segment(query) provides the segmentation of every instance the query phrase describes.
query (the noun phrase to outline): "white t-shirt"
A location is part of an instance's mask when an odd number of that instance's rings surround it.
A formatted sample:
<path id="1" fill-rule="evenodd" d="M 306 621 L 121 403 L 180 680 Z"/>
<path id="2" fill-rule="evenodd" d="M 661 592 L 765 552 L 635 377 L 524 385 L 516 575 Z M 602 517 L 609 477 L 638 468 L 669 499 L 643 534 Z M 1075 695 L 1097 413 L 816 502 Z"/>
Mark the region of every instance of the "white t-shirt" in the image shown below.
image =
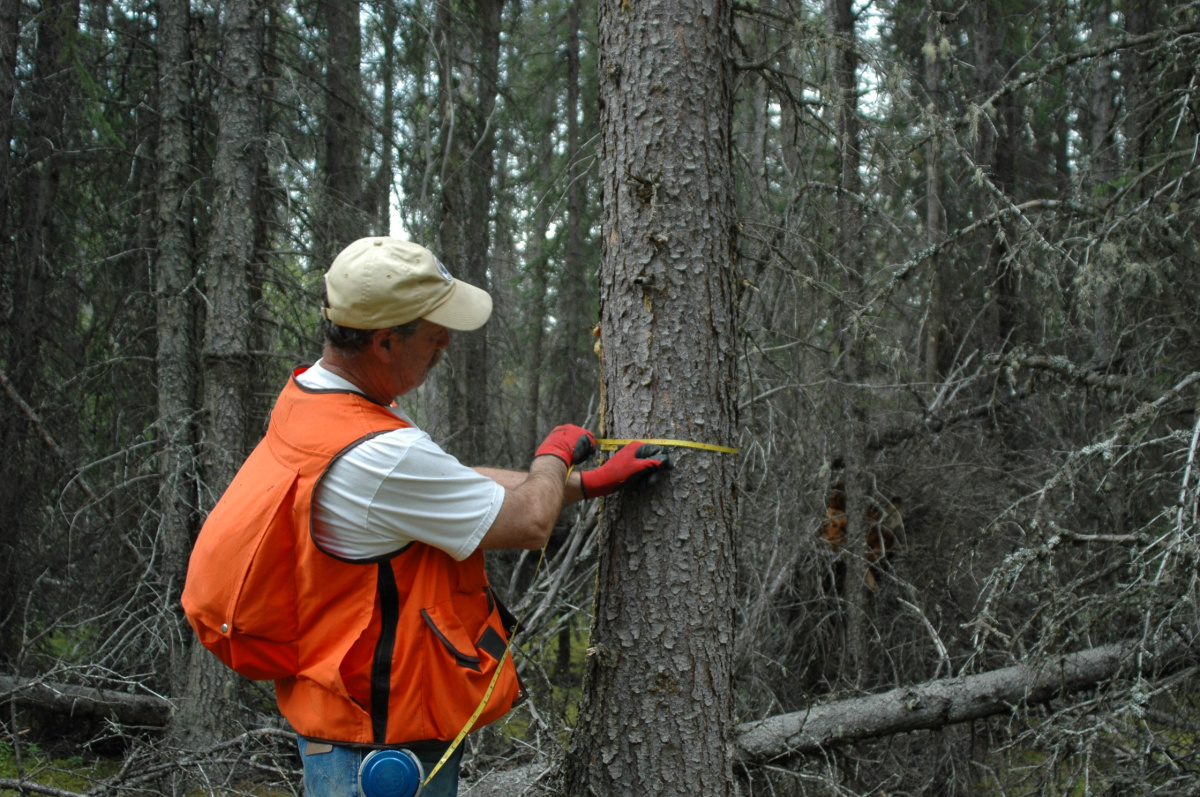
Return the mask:
<path id="1" fill-rule="evenodd" d="M 504 489 L 498 483 L 465 466 L 434 443 L 426 433 L 412 426 L 379 435 L 355 446 L 332 463 L 314 494 L 313 535 L 320 548 L 348 561 L 390 556 L 413 540 L 436 546 L 461 562 L 474 551 L 497 516 L 504 499 Z M 323 368 L 320 361 L 296 378 L 301 386 L 312 389 L 359 391 L 353 384 Z M 390 408 L 399 418 L 412 423 L 396 406 Z"/>

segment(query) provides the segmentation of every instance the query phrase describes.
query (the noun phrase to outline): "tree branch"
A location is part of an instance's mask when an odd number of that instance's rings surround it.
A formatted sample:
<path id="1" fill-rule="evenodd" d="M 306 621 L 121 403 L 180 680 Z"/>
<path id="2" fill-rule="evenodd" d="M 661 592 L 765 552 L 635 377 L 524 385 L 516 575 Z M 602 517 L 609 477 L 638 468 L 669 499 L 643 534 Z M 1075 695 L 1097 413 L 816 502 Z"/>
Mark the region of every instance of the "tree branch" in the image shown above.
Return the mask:
<path id="1" fill-rule="evenodd" d="M 80 470 L 71 460 L 64 449 L 52 438 L 34 409 L 22 398 L 4 372 L 0 369 L 0 385 L 25 416 L 38 435 L 50 450 L 80 478 L 78 480 L 81 488 L 93 503 L 100 504 L 101 500 L 80 475 Z"/>

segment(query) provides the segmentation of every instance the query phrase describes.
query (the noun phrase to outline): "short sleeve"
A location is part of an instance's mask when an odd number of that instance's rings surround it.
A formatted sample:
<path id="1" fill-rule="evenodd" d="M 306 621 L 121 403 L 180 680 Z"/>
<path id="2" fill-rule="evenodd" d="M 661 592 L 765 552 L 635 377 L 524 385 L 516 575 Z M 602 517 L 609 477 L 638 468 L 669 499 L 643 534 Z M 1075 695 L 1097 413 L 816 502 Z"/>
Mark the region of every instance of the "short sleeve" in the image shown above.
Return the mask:
<path id="1" fill-rule="evenodd" d="M 320 548 L 337 557 L 351 561 L 377 559 L 394 554 L 413 540 L 437 547 L 459 561 L 466 559 L 477 547 L 498 514 L 504 499 L 504 490 L 498 483 L 461 464 L 417 428 L 405 428 L 370 438 L 351 449 L 333 463 L 321 481 L 314 496 L 314 539 Z"/>

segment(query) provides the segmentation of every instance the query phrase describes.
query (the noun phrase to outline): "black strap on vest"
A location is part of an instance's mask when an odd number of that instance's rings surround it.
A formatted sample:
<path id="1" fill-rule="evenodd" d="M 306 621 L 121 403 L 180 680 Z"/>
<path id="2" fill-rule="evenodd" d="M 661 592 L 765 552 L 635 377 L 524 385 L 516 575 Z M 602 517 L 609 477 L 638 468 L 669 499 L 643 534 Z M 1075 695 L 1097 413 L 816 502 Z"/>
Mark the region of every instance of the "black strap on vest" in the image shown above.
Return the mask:
<path id="1" fill-rule="evenodd" d="M 374 653 L 371 675 L 371 712 L 374 744 L 386 744 L 389 707 L 391 670 L 400 612 L 399 592 L 390 560 L 378 563 L 377 590 L 380 598 L 381 614 L 381 631 Z"/>

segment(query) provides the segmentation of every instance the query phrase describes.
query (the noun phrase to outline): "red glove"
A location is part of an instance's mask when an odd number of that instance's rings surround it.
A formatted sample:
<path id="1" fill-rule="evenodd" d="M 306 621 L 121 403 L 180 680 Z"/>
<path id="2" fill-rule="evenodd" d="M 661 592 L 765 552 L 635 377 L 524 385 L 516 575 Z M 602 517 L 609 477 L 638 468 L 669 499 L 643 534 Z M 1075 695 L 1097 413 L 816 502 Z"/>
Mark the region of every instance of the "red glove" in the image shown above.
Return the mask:
<path id="1" fill-rule="evenodd" d="M 620 489 L 630 488 L 635 489 L 653 484 L 657 481 L 659 472 L 671 469 L 672 465 L 668 454 L 662 447 L 652 444 L 643 444 L 636 440 L 618 450 L 606 463 L 590 471 L 580 474 L 581 485 L 585 498 L 594 498 L 608 495 Z"/>
<path id="2" fill-rule="evenodd" d="M 569 467 L 584 461 L 594 453 L 595 447 L 594 437 L 591 432 L 581 427 L 569 424 L 556 427 L 545 439 L 535 452 L 535 457 L 547 455 L 554 456 L 560 459 Z"/>

